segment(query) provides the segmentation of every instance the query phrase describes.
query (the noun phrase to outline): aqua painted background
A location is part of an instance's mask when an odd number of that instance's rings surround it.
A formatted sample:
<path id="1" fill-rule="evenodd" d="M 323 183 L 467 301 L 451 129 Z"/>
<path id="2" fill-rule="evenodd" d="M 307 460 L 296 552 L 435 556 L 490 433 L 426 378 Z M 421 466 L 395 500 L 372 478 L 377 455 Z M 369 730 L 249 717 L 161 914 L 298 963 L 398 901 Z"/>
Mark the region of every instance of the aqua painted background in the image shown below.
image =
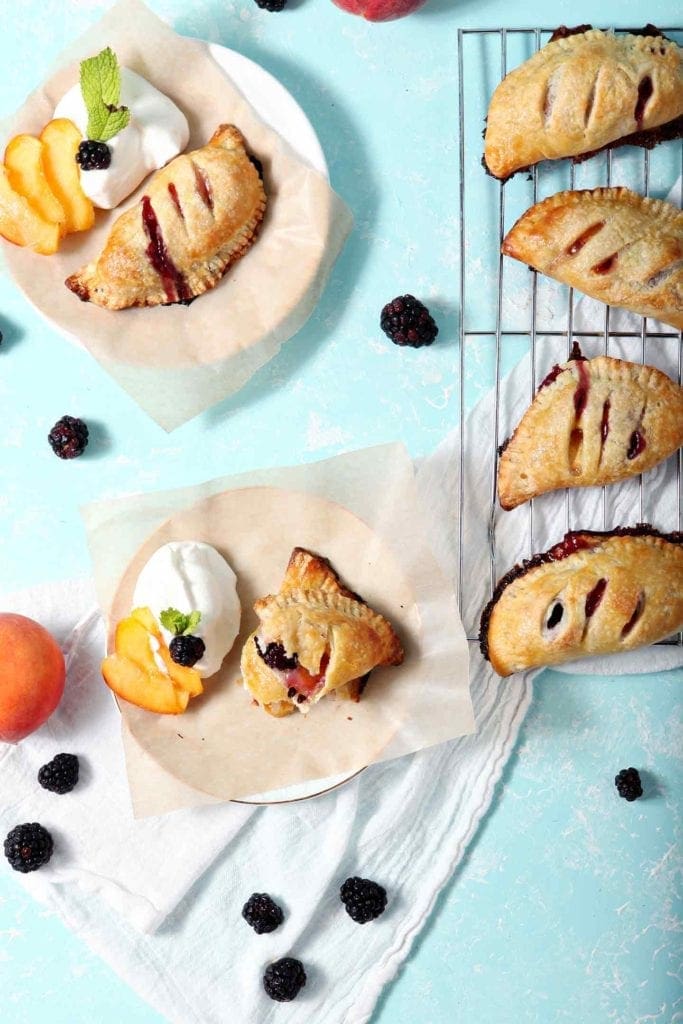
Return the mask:
<path id="1" fill-rule="evenodd" d="M 320 136 L 336 188 L 354 210 L 357 225 L 312 321 L 239 395 L 168 436 L 144 416 L 86 354 L 72 347 L 43 323 L 8 281 L 0 278 L 0 408 L 0 572 L 4 589 L 88 572 L 88 561 L 77 509 L 82 503 L 135 490 L 171 487 L 249 468 L 316 459 L 346 449 L 401 438 L 415 456 L 430 451 L 458 419 L 457 27 L 573 24 L 597 18 L 594 2 L 486 2 L 435 0 L 405 21 L 373 26 L 338 10 L 327 0 L 293 0 L 284 14 L 261 13 L 250 0 L 157 0 L 149 5 L 182 32 L 232 46 L 274 73 L 302 104 Z M 538 681 L 531 711 L 491 812 L 402 972 L 384 996 L 373 1024 L 555 1024 L 668 1024 L 683 1020 L 680 886 L 681 688 L 683 673 L 622 679 L 567 677 L 549 671 Z M 0 1020 L 5 1024 L 151 1024 L 159 1019 L 100 960 L 25 895 L 8 870 L 0 871 Z M 12 112 L 63 48 L 109 5 L 98 0 L 2 0 L 0 118 Z M 377 328 L 379 309 L 391 296 L 409 289 L 428 302 L 441 327 L 438 342 L 429 350 L 402 352 L 383 340 Z M 88 455 L 72 464 L 55 460 L 44 439 L 49 426 L 64 412 L 83 416 L 95 429 Z M 600 8 L 601 24 L 680 23 L 680 3 L 610 2 Z M 643 769 L 648 797 L 631 806 L 617 798 L 612 783 L 615 771 L 632 763 Z M 468 368 L 467 400 L 477 399 L 489 383 L 474 359 Z"/>

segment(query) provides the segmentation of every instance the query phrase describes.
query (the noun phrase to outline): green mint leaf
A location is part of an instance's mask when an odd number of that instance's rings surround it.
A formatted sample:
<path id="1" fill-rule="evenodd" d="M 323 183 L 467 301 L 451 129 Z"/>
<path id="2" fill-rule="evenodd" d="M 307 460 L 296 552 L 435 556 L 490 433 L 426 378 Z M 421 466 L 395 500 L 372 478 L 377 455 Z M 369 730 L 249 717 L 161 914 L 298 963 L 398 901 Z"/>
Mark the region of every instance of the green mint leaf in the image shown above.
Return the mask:
<path id="1" fill-rule="evenodd" d="M 163 627 L 175 635 L 181 635 L 184 631 L 188 622 L 188 617 L 172 607 L 160 612 L 160 620 Z"/>
<path id="2" fill-rule="evenodd" d="M 130 120 L 130 111 L 124 106 L 119 106 L 121 78 L 117 58 L 111 49 L 107 47 L 97 55 L 80 62 L 80 83 L 83 99 L 88 113 L 87 136 L 92 140 L 106 142 L 126 127 Z"/>
<path id="3" fill-rule="evenodd" d="M 196 610 L 191 612 L 187 619 L 187 625 L 184 631 L 187 634 L 191 634 L 199 623 L 201 619 L 201 612 Z"/>

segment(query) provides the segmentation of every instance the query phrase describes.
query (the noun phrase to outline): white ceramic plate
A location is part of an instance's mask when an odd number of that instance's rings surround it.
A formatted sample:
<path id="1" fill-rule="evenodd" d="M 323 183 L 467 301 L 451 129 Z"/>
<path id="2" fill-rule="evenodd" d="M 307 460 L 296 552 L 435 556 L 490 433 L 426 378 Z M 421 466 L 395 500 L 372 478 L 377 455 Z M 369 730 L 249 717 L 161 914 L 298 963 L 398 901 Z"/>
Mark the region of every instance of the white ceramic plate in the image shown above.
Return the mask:
<path id="1" fill-rule="evenodd" d="M 210 44 L 209 49 L 213 58 L 234 83 L 264 122 L 280 134 L 297 154 L 323 175 L 329 178 L 326 160 L 317 136 L 310 122 L 297 102 L 279 81 L 257 64 L 237 52 L 217 44 Z"/>

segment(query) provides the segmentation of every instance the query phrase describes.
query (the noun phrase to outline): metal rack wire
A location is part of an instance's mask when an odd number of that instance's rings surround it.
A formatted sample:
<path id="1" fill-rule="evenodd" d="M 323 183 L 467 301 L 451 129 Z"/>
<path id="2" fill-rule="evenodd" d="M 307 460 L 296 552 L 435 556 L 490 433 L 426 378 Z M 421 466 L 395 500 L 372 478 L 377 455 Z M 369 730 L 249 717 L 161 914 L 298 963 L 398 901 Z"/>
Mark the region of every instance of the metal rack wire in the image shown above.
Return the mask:
<path id="1" fill-rule="evenodd" d="M 498 530 L 501 516 L 510 515 L 501 511 L 497 501 L 497 471 L 498 447 L 501 442 L 501 388 L 505 339 L 525 339 L 528 344 L 531 375 L 531 397 L 537 391 L 537 346 L 542 335 L 545 361 L 549 364 L 564 362 L 570 355 L 573 339 L 588 339 L 606 355 L 610 352 L 610 342 L 629 340 L 638 352 L 629 354 L 630 360 L 645 363 L 647 342 L 651 339 L 678 341 L 678 382 L 683 383 L 683 332 L 650 328 L 651 321 L 643 317 L 641 331 L 612 329 L 610 308 L 606 307 L 594 329 L 574 331 L 575 299 L 573 289 L 566 289 L 566 329 L 547 329 L 538 324 L 539 275 L 533 271 L 527 323 L 509 330 L 503 320 L 504 286 L 507 267 L 501 252 L 502 241 L 506 232 L 506 186 L 498 182 L 489 186 L 497 189 L 497 218 L 498 256 L 494 305 L 495 321 L 470 327 L 468 312 L 467 265 L 473 254 L 466 247 L 466 237 L 473 214 L 468 205 L 470 189 L 466 171 L 474 156 L 473 146 L 477 146 L 477 162 L 483 150 L 479 135 L 476 143 L 468 141 L 472 112 L 466 106 L 465 82 L 482 70 L 474 65 L 482 56 L 467 53 L 467 37 L 476 37 L 488 46 L 487 70 L 491 73 L 491 46 L 498 46 L 500 55 L 498 73 L 501 80 L 508 72 L 509 38 L 536 51 L 548 40 L 554 29 L 498 28 L 494 29 L 462 29 L 458 31 L 459 139 L 460 279 L 460 446 L 459 594 L 461 611 L 465 606 L 463 595 L 468 588 L 470 567 L 465 566 L 463 532 L 468 504 L 465 440 L 466 407 L 465 398 L 466 361 L 468 352 L 486 339 L 494 339 L 494 393 L 491 450 L 487 463 L 490 467 L 490 508 L 486 534 L 489 548 L 489 597 L 498 578 L 512 566 L 501 563 L 498 551 Z M 556 539 L 571 528 L 607 530 L 607 489 L 603 486 L 597 521 L 572 523 L 571 490 L 564 492 L 564 524 L 558 524 Z M 681 485 L 683 474 L 683 451 L 679 451 L 674 475 L 676 522 L 656 522 L 659 528 L 667 531 L 682 530 Z M 524 558 L 539 550 L 536 526 L 536 502 L 543 502 L 547 495 L 528 503 Z M 650 150 L 638 150 L 642 160 L 640 192 L 651 194 Z M 470 601 L 471 611 L 463 613 L 469 641 L 477 641 L 478 623 L 473 610 L 482 608 L 480 603 Z M 532 168 L 531 190 L 533 203 L 538 202 L 540 177 L 547 172 L 543 165 Z M 613 184 L 613 153 L 609 149 L 605 157 L 603 186 Z M 640 476 L 635 506 L 639 511 L 638 522 L 644 519 L 643 476 Z M 573 163 L 569 169 L 569 188 L 575 188 L 576 169 Z M 664 28 L 663 32 L 670 36 L 683 33 L 682 28 Z M 665 642 L 683 644 L 683 632 Z M 680 173 L 683 178 L 683 147 L 680 143 Z M 487 244 L 483 234 L 481 244 Z"/>

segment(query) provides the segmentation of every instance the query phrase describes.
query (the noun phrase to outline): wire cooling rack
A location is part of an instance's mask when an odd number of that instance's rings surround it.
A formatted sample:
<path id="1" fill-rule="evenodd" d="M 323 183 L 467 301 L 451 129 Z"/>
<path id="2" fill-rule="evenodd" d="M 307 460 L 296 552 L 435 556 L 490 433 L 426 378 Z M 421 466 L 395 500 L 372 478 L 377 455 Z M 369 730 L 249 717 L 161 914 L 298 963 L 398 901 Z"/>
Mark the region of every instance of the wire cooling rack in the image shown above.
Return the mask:
<path id="1" fill-rule="evenodd" d="M 496 582 L 516 561 L 548 548 L 572 528 L 605 530 L 646 520 L 665 532 L 683 529 L 681 514 L 682 452 L 669 460 L 653 486 L 650 481 L 657 469 L 639 478 L 593 491 L 588 502 L 571 490 L 543 496 L 510 513 L 500 510 L 496 487 L 498 448 L 514 427 L 504 393 L 506 376 L 514 366 L 528 405 L 549 368 L 566 360 L 576 339 L 587 356 L 607 354 L 660 367 L 681 383 L 683 367 L 683 334 L 644 317 L 636 330 L 637 320 L 578 294 L 500 255 L 503 236 L 521 214 L 539 200 L 564 189 L 620 185 L 681 204 L 683 181 L 683 142 L 669 142 L 652 151 L 629 147 L 604 153 L 576 165 L 568 161 L 541 164 L 503 184 L 486 175 L 482 166 L 484 117 L 497 82 L 546 43 L 554 29 L 459 29 L 458 48 L 460 149 L 460 508 L 459 533 L 460 606 L 469 640 L 477 640 L 480 610 L 491 595 Z M 473 377 L 492 403 L 484 455 L 480 460 L 481 436 L 468 440 L 466 393 L 471 393 Z M 468 554 L 468 545 L 488 552 L 488 572 Z M 662 32 L 682 43 L 683 28 L 664 28 Z M 465 455 L 476 449 L 478 466 Z M 683 633 L 665 642 L 683 644 Z M 506 517 L 517 516 L 512 532 Z"/>

